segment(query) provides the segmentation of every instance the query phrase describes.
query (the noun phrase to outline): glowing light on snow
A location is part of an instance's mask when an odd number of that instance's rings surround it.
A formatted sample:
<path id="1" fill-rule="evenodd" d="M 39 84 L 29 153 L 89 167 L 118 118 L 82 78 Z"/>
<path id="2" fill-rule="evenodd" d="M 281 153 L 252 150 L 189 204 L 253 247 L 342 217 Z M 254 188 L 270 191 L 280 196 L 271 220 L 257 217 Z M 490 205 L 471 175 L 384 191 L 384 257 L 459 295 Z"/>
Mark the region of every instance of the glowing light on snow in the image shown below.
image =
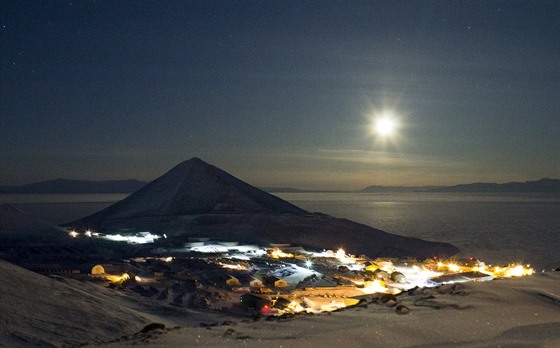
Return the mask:
<path id="1" fill-rule="evenodd" d="M 386 283 L 384 281 L 375 279 L 377 280 L 365 282 L 363 290 L 366 293 L 389 293 L 390 291 L 387 287 Z"/>
<path id="2" fill-rule="evenodd" d="M 305 310 L 301 305 L 300 303 L 296 301 L 293 301 L 287 306 L 286 311 L 294 313 L 298 313 L 303 311 Z"/>
<path id="3" fill-rule="evenodd" d="M 340 262 L 344 264 L 354 264 L 356 263 L 356 259 L 352 256 L 351 255 L 347 255 L 344 249 L 340 247 L 334 255 L 334 257 L 338 259 L 339 261 Z M 363 267 L 361 266 L 358 268 L 360 269 Z"/>
<path id="4" fill-rule="evenodd" d="M 248 270 L 248 266 L 241 264 L 235 264 L 219 263 L 221 266 L 223 268 L 235 270 Z"/>
<path id="5" fill-rule="evenodd" d="M 234 255 L 228 258 L 233 259 L 245 261 L 249 261 L 252 259 L 249 256 L 245 255 Z"/>
<path id="6" fill-rule="evenodd" d="M 130 279 L 130 275 L 129 277 L 128 273 L 124 273 L 121 275 L 113 275 L 107 274 L 103 276 L 106 279 L 113 283 L 121 283 L 125 281 L 126 280 Z"/>
<path id="7" fill-rule="evenodd" d="M 346 253 L 345 253 L 344 249 L 340 248 L 341 249 L 338 249 L 336 253 L 336 257 L 340 259 L 344 259 L 346 257 Z"/>
<path id="8" fill-rule="evenodd" d="M 158 235 L 154 235 L 149 232 L 139 232 L 134 235 L 122 235 L 118 234 L 110 235 L 106 235 L 101 238 L 113 241 L 124 241 L 133 244 L 141 244 L 152 243 L 161 237 Z"/>
<path id="9" fill-rule="evenodd" d="M 312 260 L 309 260 L 309 259 L 305 261 L 305 265 L 307 268 L 311 268 L 313 264 Z"/>
<path id="10" fill-rule="evenodd" d="M 524 271 L 523 266 L 519 265 L 517 265 L 506 272 L 506 276 L 510 276 L 519 277 L 524 275 Z"/>
<path id="11" fill-rule="evenodd" d="M 283 252 L 283 251 L 278 248 L 276 248 L 271 250 L 270 255 L 271 257 L 276 259 L 283 258 L 292 258 L 295 256 L 292 254 Z"/>
<path id="12" fill-rule="evenodd" d="M 246 254 L 243 256 L 262 256 L 268 253 L 262 248 L 252 245 L 239 245 L 231 246 L 216 244 L 208 244 L 199 246 L 187 247 L 187 250 L 194 252 L 207 253 L 226 253 L 230 252 L 241 253 Z"/>
<path id="13" fill-rule="evenodd" d="M 525 266 L 517 264 L 513 264 L 506 267 L 495 267 L 488 270 L 492 276 L 497 277 L 502 277 L 506 278 L 517 277 L 525 276 L 534 274 L 536 272 L 529 265 Z"/>
<path id="14" fill-rule="evenodd" d="M 90 230 L 88 230 L 84 232 L 85 236 L 90 237 L 92 237 L 92 231 Z"/>
<path id="15" fill-rule="evenodd" d="M 224 253 L 228 251 L 228 248 L 224 246 L 218 245 L 205 245 L 201 246 L 198 246 L 190 248 L 190 251 L 204 253 Z"/>
<path id="16" fill-rule="evenodd" d="M 78 232 L 77 232 L 73 230 L 69 232 L 69 234 L 72 238 L 76 238 L 78 236 Z"/>
<path id="17" fill-rule="evenodd" d="M 451 263 L 449 264 L 447 265 L 449 266 L 447 266 L 450 271 L 454 272 L 458 272 L 460 269 L 458 265 Z"/>
<path id="18" fill-rule="evenodd" d="M 528 265 L 524 266 L 520 264 L 512 264 L 505 267 L 496 266 L 492 267 L 488 266 L 483 262 L 478 261 L 477 263 L 473 265 L 461 266 L 453 262 L 448 263 L 442 262 L 437 262 L 438 271 L 448 271 L 456 273 L 459 272 L 477 272 L 486 274 L 494 278 L 507 278 L 525 276 L 534 274 L 536 272 Z"/>

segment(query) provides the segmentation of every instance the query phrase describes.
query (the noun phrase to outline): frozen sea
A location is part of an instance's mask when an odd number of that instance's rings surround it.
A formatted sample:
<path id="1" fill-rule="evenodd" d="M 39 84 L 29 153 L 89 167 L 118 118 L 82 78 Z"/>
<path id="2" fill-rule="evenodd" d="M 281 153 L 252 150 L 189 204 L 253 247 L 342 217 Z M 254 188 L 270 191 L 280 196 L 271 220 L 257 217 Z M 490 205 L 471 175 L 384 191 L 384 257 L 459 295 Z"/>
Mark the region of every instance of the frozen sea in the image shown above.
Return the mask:
<path id="1" fill-rule="evenodd" d="M 538 270 L 560 268 L 560 194 L 534 193 L 427 193 L 423 192 L 375 193 L 274 193 L 278 196 L 308 211 L 321 212 L 337 217 L 356 221 L 394 234 L 450 243 L 460 248 L 464 257 L 474 256 L 490 264 L 505 264 L 513 262 L 529 263 Z M 76 194 L 72 195 L 0 195 L 0 202 L 13 204 L 23 210 L 57 224 L 73 221 L 98 211 L 127 196 L 126 194 Z"/>
<path id="2" fill-rule="evenodd" d="M 474 256 L 490 264 L 504 264 L 514 262 L 530 263 L 537 269 L 547 269 L 560 267 L 560 194 L 494 193 L 438 193 L 411 192 L 407 193 L 283 193 L 279 196 L 307 210 L 323 212 L 333 216 L 353 220 L 391 233 L 430 240 L 448 242 L 460 248 L 464 257 Z"/>

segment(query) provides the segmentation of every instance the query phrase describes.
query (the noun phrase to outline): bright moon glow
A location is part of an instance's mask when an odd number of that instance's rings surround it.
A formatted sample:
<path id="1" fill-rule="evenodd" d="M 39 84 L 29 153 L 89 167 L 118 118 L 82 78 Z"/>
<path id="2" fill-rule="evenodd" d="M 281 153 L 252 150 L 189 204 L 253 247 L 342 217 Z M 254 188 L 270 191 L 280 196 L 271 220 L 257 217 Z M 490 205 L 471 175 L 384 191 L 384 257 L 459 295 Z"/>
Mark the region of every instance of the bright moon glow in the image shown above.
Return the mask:
<path id="1" fill-rule="evenodd" d="M 380 119 L 375 122 L 375 131 L 380 135 L 385 136 L 389 136 L 395 133 L 396 127 L 395 121 L 390 119 L 390 118 L 385 117 Z"/>
<path id="2" fill-rule="evenodd" d="M 381 136 L 385 137 L 389 137 L 395 134 L 395 133 L 397 129 L 397 125 L 396 120 L 388 116 L 381 116 L 381 117 L 375 120 L 375 124 L 374 127 L 375 133 Z"/>
<path id="3" fill-rule="evenodd" d="M 375 110 L 370 112 L 369 117 L 369 123 L 368 127 L 369 135 L 375 140 L 375 146 L 394 146 L 402 139 L 401 129 L 403 125 L 402 120 L 402 116 L 392 109 L 386 109 L 384 110 Z"/>

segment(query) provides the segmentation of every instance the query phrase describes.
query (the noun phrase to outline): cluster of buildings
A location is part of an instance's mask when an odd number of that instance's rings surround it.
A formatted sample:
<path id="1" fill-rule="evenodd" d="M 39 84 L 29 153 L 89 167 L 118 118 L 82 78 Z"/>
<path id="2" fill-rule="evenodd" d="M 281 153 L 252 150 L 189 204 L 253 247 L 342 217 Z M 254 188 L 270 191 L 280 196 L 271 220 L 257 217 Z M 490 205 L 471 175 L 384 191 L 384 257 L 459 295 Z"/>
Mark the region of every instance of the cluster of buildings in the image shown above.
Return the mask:
<path id="1" fill-rule="evenodd" d="M 223 243 L 201 239 L 188 242 L 183 248 L 167 249 L 160 248 L 152 250 L 151 256 L 140 256 L 124 260 L 118 263 L 93 265 L 88 277 L 104 281 L 118 287 L 126 287 L 144 296 L 149 296 L 173 304 L 228 311 L 243 308 L 247 311 L 270 315 L 279 315 L 287 313 L 330 311 L 358 304 L 363 299 L 380 294 L 396 294 L 417 287 L 431 287 L 446 283 L 470 281 L 484 281 L 496 278 L 532 274 L 532 269 L 519 265 L 500 268 L 489 267 L 474 259 L 450 261 L 432 260 L 418 261 L 414 259 L 371 259 L 349 255 L 343 250 L 314 252 L 288 245 L 272 245 L 266 248 L 229 242 Z"/>
<path id="2" fill-rule="evenodd" d="M 529 266 L 511 265 L 504 267 L 491 267 L 475 259 L 448 261 L 433 259 L 421 261 L 414 259 L 371 259 L 365 256 L 350 255 L 341 248 L 337 250 L 310 251 L 300 247 L 287 244 L 274 244 L 267 247 L 240 244 L 235 242 L 218 242 L 203 238 L 192 238 L 179 248 L 174 243 L 165 243 L 167 237 L 144 232 L 114 234 L 101 234 L 90 231 L 81 232 L 69 231 L 69 244 L 57 246 L 33 246 L 11 251 L 12 261 L 39 273 L 93 281 L 155 299 L 167 304 L 212 310 L 279 315 L 286 313 L 308 312 L 317 313 L 351 306 L 380 294 L 396 294 L 417 287 L 431 287 L 446 283 L 490 280 L 496 278 L 528 275 L 534 272 Z"/>

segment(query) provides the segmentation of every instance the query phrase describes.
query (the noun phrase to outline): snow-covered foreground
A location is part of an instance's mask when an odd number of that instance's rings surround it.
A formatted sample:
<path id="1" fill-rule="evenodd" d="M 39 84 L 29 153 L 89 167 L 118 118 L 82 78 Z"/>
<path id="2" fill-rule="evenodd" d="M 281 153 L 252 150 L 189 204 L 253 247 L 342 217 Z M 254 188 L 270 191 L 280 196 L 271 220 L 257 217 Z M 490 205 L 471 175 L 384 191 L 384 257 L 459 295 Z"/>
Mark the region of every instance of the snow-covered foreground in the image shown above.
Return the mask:
<path id="1" fill-rule="evenodd" d="M 203 313 L 153 302 L 149 299 L 127 295 L 89 282 L 42 276 L 0 260 L 0 270 L 3 276 L 0 285 L 0 345 L 12 347 L 25 346 L 73 346 L 85 343 L 120 347 L 141 344 L 171 347 L 199 346 L 212 347 L 260 345 L 290 347 L 342 346 L 347 347 L 386 346 L 398 347 L 413 346 L 540 346 L 551 347 L 560 346 L 560 272 L 550 272 L 527 277 L 476 283 L 449 284 L 438 288 L 421 289 L 382 299 L 366 305 L 331 313 L 250 319 L 225 317 L 214 313 Z M 145 332 L 139 332 L 150 323 L 160 323 L 164 325 L 154 325 L 155 329 Z"/>
<path id="2" fill-rule="evenodd" d="M 219 347 L 230 346 L 309 347 L 331 346 L 348 347 L 479 347 L 483 346 L 560 347 L 560 272 L 552 272 L 529 277 L 478 283 L 473 282 L 443 286 L 437 289 L 425 289 L 403 294 L 385 303 L 370 304 L 366 307 L 357 307 L 327 314 L 297 316 L 283 319 L 242 322 L 235 325 L 221 325 L 196 328 L 176 328 L 153 332 L 150 337 L 132 337 L 110 344 L 117 347 L 131 346 L 143 341 L 157 346 L 174 347 Z"/>
<path id="3" fill-rule="evenodd" d="M 148 300 L 130 297 L 119 291 L 106 288 L 91 282 L 59 277 L 47 277 L 30 271 L 2 260 L 0 260 L 0 332 L 0 346 L 13 347 L 42 346 L 74 346 L 86 343 L 94 343 L 107 342 L 128 334 L 135 333 L 148 324 L 158 322 L 168 326 L 179 325 L 198 325 L 202 321 L 211 319 L 213 314 L 201 314 L 184 308 L 164 306 L 158 303 L 152 303 Z"/>

